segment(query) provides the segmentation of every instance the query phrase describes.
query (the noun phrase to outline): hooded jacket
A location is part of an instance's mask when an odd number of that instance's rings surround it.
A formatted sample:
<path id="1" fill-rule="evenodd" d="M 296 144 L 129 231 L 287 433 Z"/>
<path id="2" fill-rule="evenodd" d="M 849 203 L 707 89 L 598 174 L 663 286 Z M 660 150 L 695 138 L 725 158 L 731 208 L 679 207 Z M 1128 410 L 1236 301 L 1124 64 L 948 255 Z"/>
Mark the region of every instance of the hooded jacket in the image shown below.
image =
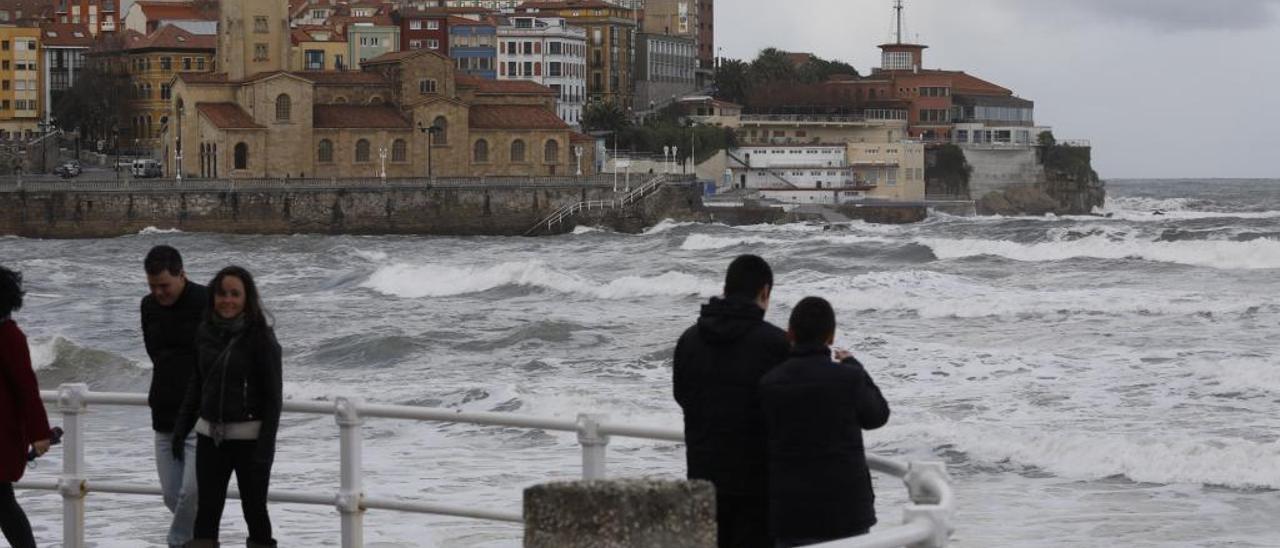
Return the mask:
<path id="1" fill-rule="evenodd" d="M 11 483 L 19 481 L 25 473 L 29 446 L 36 441 L 50 438 L 51 433 L 46 411 L 40 397 L 36 376 L 32 368 L 26 337 L 13 321 L 4 318 L 0 323 L 0 482 Z"/>
<path id="2" fill-rule="evenodd" d="M 148 397 L 153 429 L 158 432 L 172 432 L 191 374 L 195 370 L 197 361 L 196 337 L 208 300 L 208 290 L 203 286 L 187 280 L 182 294 L 172 306 L 161 306 L 151 294 L 141 300 L 141 323 L 147 352 L 153 364 L 153 372 Z"/>
<path id="3" fill-rule="evenodd" d="M 689 479 L 711 480 L 720 494 L 764 497 L 767 493 L 767 447 L 759 400 L 759 380 L 787 357 L 788 348 L 784 332 L 764 320 L 765 311 L 749 298 L 714 298 L 702 308 L 699 320 L 680 337 L 675 350 L 673 368 L 674 396 L 683 411 Z"/>
<path id="4" fill-rule="evenodd" d="M 189 381 L 174 433 L 174 440 L 185 439 L 200 418 L 214 424 L 261 421 L 254 460 L 268 465 L 273 461 L 276 437 L 282 410 L 282 377 L 281 348 L 271 327 L 259 324 L 245 327 L 240 333 L 231 333 L 218 328 L 206 320 L 199 328 L 197 337 L 198 365 Z"/>
<path id="5" fill-rule="evenodd" d="M 855 535 L 875 524 L 874 495 L 861 432 L 881 427 L 888 421 L 890 410 L 880 391 L 860 363 L 854 357 L 835 364 L 826 345 L 797 345 L 790 359 L 764 377 L 761 382 L 761 394 L 770 450 L 770 503 L 771 525 L 778 539 L 835 539 Z"/>

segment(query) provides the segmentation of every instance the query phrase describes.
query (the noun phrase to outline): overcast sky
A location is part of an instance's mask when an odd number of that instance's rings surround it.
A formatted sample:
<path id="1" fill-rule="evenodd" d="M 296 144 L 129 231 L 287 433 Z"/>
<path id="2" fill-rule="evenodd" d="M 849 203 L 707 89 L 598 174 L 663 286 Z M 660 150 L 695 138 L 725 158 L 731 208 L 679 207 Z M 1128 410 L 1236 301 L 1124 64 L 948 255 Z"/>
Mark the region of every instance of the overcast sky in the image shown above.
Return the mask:
<path id="1" fill-rule="evenodd" d="M 962 70 L 1014 90 L 1017 95 L 1036 101 L 1036 123 L 1052 126 L 1060 139 L 1090 139 L 1094 146 L 1095 167 L 1104 178 L 1256 177 L 1280 178 L 1280 110 L 1275 103 L 1280 96 L 1280 0 L 906 0 L 907 35 L 930 46 L 925 57 L 926 68 Z M 880 63 L 877 45 L 889 40 L 893 24 L 892 0 L 721 0 L 716 7 L 716 40 L 727 58 L 753 58 L 760 49 L 770 46 L 848 61 L 864 73 Z"/>

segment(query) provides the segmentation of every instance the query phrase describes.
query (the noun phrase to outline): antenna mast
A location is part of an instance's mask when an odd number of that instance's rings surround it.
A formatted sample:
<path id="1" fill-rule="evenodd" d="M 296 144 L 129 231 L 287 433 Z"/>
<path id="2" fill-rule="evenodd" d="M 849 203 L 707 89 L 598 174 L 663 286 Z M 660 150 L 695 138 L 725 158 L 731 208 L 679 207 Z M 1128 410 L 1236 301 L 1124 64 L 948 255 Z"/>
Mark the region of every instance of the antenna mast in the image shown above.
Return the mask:
<path id="1" fill-rule="evenodd" d="M 896 22 L 896 44 L 902 44 L 902 22 L 903 0 L 895 0 Z"/>

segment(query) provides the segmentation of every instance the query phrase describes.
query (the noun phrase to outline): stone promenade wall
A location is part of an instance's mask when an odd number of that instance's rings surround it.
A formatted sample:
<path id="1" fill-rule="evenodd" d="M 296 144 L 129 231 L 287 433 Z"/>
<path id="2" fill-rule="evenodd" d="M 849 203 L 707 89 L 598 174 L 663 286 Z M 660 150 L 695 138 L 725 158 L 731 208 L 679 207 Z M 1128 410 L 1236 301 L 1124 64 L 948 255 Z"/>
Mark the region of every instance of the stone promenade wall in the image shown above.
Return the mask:
<path id="1" fill-rule="evenodd" d="M 334 234 L 521 235 L 561 206 L 587 200 L 611 200 L 618 196 L 611 185 L 587 184 L 555 186 L 502 185 L 446 188 L 294 188 L 239 190 L 221 189 L 165 190 L 41 190 L 38 185 L 28 185 L 20 190 L 0 191 L 0 234 L 42 238 L 99 238 L 133 234 L 149 227 L 196 232 L 271 234 L 317 233 Z M 670 184 L 635 208 L 590 220 L 620 230 L 637 230 L 667 217 L 688 218 L 698 203 L 695 185 Z"/>

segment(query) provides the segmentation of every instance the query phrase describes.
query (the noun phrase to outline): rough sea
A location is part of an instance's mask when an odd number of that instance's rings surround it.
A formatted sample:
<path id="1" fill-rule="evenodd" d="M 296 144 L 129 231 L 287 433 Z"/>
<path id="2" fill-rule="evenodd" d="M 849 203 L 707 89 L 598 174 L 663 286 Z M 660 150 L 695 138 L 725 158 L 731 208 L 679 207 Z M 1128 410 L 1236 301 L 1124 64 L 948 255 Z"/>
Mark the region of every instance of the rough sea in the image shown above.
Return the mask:
<path id="1" fill-rule="evenodd" d="M 146 291 L 141 258 L 156 243 L 181 248 L 193 279 L 205 282 L 222 266 L 238 263 L 256 273 L 285 351 L 285 392 L 294 400 L 321 400 L 338 393 L 376 402 L 572 418 L 579 412 L 607 413 L 615 420 L 679 429 L 681 417 L 670 393 L 672 343 L 719 287 L 727 262 L 742 252 L 766 256 L 778 274 L 770 320 L 784 326 L 792 304 L 808 294 L 827 297 L 838 309 L 838 343 L 860 356 L 892 405 L 890 425 L 866 435 L 870 451 L 899 459 L 946 461 L 959 496 L 955 546 L 1280 546 L 1280 181 L 1111 181 L 1104 217 L 966 218 L 941 215 L 910 226 L 728 226 L 663 223 L 638 236 L 581 228 L 575 234 L 544 238 L 239 236 L 148 231 L 124 238 L 70 241 L 0 238 L 0 262 L 26 274 L 29 304 L 16 318 L 30 338 L 42 388 L 79 380 L 98 390 L 146 392 L 150 371 L 139 328 L 138 303 Z M 373 420 L 365 426 L 366 493 L 518 512 L 524 486 L 578 476 L 580 457 L 575 436 L 529 430 Z M 154 484 L 153 436 L 146 410 L 96 407 L 88 418 L 90 478 Z M 515 547 L 522 536 L 516 525 L 371 510 L 366 517 L 366 540 L 371 546 Z M 337 486 L 337 431 L 332 417 L 285 416 L 272 487 L 291 490 L 334 490 Z M 169 516 L 159 498 L 90 494 L 87 533 L 96 547 L 162 547 Z M 273 504 L 276 535 L 285 546 L 337 546 L 339 523 L 333 508 Z M 610 475 L 683 475 L 683 447 L 674 444 L 614 439 L 609 449 Z M 57 546 L 61 529 L 60 499 L 50 492 L 20 495 L 44 545 Z M 899 524 L 906 491 L 898 480 L 877 476 L 880 523 Z M 237 544 L 246 535 L 238 504 L 231 500 L 224 518 L 223 541 Z M 51 480 L 61 468 L 57 448 L 26 477 Z"/>

